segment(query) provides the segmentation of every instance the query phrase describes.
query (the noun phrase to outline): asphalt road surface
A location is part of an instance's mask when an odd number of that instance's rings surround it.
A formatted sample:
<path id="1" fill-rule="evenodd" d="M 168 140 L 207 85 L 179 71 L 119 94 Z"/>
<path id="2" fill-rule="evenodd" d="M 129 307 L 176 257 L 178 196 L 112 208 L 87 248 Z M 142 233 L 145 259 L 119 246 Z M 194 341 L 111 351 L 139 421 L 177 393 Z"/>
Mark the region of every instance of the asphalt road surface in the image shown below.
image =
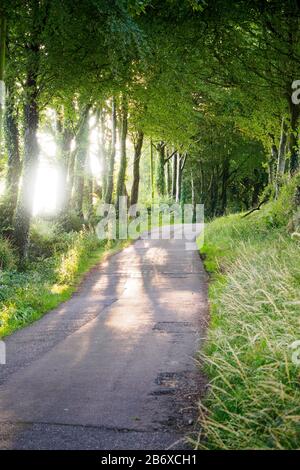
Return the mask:
<path id="1" fill-rule="evenodd" d="M 47 314 L 39 321 L 6 339 L 7 365 L 0 365 L 0 449 L 99 449 L 103 450 L 126 449 L 186 449 L 185 436 L 194 429 L 197 403 L 205 385 L 195 361 L 195 354 L 205 333 L 207 315 L 206 276 L 197 250 L 193 250 L 193 242 L 177 239 L 140 240 L 99 264 L 86 275 L 77 292 L 71 299 Z M 172 232 L 178 234 L 182 226 L 171 227 Z M 152 234 L 158 236 L 158 229 L 153 229 Z M 164 235 L 169 227 L 163 227 Z"/>

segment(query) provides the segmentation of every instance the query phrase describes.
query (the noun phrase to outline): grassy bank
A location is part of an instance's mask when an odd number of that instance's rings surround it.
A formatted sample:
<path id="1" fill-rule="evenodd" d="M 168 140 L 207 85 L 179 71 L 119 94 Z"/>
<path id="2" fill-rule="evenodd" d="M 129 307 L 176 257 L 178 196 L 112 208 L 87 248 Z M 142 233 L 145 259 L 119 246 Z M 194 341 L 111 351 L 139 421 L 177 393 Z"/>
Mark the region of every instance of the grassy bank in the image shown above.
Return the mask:
<path id="1" fill-rule="evenodd" d="M 293 363 L 291 344 L 300 338 L 300 248 L 299 235 L 292 232 L 299 232 L 299 207 L 294 195 L 300 178 L 296 179 L 283 190 L 280 199 L 270 203 L 261 210 L 244 219 L 239 214 L 216 219 L 206 227 L 205 244 L 202 250 L 207 270 L 211 273 L 209 295 L 211 310 L 211 322 L 205 347 L 200 354 L 200 360 L 211 384 L 206 399 L 200 407 L 201 434 L 198 443 L 193 443 L 197 448 L 212 449 L 292 449 L 300 447 L 300 367 Z"/>
<path id="2" fill-rule="evenodd" d="M 62 302 L 70 298 L 85 273 L 105 255 L 117 251 L 128 243 L 127 241 L 98 240 L 96 236 L 86 231 L 56 234 L 47 228 L 46 234 L 39 227 L 39 231 L 34 231 L 31 251 L 33 256 L 25 271 L 17 272 L 13 251 L 7 242 L 2 240 L 0 244 L 0 257 L 3 265 L 0 271 L 0 337 L 6 336 L 14 331 L 27 325 L 38 319 L 46 312 L 54 308 Z"/>

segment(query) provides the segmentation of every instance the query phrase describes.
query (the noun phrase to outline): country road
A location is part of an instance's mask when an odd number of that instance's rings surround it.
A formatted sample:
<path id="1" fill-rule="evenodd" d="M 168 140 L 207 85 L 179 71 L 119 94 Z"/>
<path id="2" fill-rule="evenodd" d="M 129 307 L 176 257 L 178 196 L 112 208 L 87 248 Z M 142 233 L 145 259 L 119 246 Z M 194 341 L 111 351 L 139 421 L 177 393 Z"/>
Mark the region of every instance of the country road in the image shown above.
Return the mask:
<path id="1" fill-rule="evenodd" d="M 78 290 L 70 300 L 47 314 L 39 321 L 6 339 L 7 353 L 7 366 L 0 365 L 0 449 L 141 449 L 186 449 L 184 437 L 193 427 L 196 403 L 199 398 L 204 382 L 197 368 L 194 357 L 204 335 L 207 318 L 206 275 L 197 250 L 186 250 L 186 240 L 140 240 L 99 264 L 86 275 Z"/>

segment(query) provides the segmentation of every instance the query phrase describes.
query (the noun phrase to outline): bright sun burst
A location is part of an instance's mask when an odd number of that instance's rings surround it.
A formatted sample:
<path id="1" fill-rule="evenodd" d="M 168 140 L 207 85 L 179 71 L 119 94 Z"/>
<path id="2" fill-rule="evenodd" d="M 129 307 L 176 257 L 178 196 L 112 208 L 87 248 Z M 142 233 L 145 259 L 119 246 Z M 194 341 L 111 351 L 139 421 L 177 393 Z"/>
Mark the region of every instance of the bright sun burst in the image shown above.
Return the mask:
<path id="1" fill-rule="evenodd" d="M 59 171 L 57 167 L 52 163 L 55 159 L 57 148 L 54 137 L 47 133 L 39 132 L 38 137 L 41 152 L 39 164 L 37 172 L 36 183 L 34 193 L 33 215 L 44 214 L 54 214 L 57 209 L 58 176 Z"/>
<path id="2" fill-rule="evenodd" d="M 33 215 L 46 214 L 54 214 L 58 209 L 60 204 L 59 185 L 60 168 L 56 162 L 57 147 L 54 136 L 46 132 L 40 131 L 38 134 L 38 138 L 40 150 L 39 164 L 37 172 L 36 183 L 34 191 L 34 196 Z M 95 119 L 92 115 L 89 123 L 90 129 L 88 156 L 88 166 L 87 170 L 95 179 L 100 180 L 102 171 L 102 166 L 99 159 L 99 130 L 95 124 Z"/>
<path id="3" fill-rule="evenodd" d="M 51 214 L 56 212 L 57 206 L 57 197 L 58 175 L 58 170 L 48 163 L 46 161 L 45 163 L 41 162 L 38 169 L 37 174 L 37 179 L 35 189 L 34 203 L 33 210 L 33 215 L 44 214 Z"/>

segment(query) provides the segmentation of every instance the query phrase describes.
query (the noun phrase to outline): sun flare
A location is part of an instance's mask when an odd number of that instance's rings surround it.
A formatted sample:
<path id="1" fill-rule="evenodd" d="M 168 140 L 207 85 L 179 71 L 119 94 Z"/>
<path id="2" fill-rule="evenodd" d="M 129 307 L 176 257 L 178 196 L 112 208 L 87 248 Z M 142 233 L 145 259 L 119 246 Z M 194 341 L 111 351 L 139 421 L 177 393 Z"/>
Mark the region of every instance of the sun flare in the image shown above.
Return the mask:
<path id="1" fill-rule="evenodd" d="M 43 132 L 38 132 L 38 138 L 40 149 L 40 157 L 37 171 L 35 188 L 34 189 L 34 194 L 33 215 L 46 214 L 52 214 L 56 212 L 58 202 L 57 198 L 59 170 L 54 164 L 57 150 L 57 146 L 54 138 L 51 134 Z"/>
<path id="2" fill-rule="evenodd" d="M 33 211 L 33 215 L 44 214 L 52 214 L 56 212 L 57 206 L 58 173 L 57 169 L 48 163 L 40 163 L 37 173 L 37 177 L 36 181 Z"/>

